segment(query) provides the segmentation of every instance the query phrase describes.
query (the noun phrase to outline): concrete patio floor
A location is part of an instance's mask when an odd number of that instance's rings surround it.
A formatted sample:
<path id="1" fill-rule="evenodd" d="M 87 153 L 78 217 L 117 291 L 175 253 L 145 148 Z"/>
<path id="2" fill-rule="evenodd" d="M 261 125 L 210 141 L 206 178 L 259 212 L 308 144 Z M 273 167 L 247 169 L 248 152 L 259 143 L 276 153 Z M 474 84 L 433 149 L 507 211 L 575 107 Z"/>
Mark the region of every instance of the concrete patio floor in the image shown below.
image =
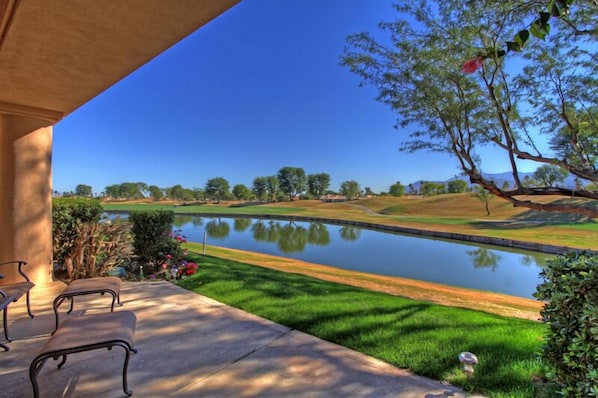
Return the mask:
<path id="1" fill-rule="evenodd" d="M 128 384 L 135 397 L 385 397 L 420 398 L 465 397 L 463 391 L 449 385 L 414 375 L 368 356 L 272 322 L 183 289 L 168 282 L 125 282 L 121 291 L 122 306 L 114 309 L 133 311 L 137 317 L 135 343 L 138 353 L 131 355 L 128 371 Z M 13 341 L 8 344 L 10 351 L 4 353 L 0 348 L 0 397 L 32 397 L 32 390 L 28 370 L 31 362 L 48 338 L 54 326 L 53 299 L 65 286 L 58 283 L 44 289 L 37 287 L 32 290 L 32 309 L 36 318 L 28 319 L 24 298 L 9 307 L 9 334 Z M 117 348 L 110 350 L 103 349 L 69 355 L 64 368 L 56 369 L 58 362 L 49 359 L 37 377 L 42 397 L 125 397 L 122 388 L 123 349 Z M 73 314 L 67 315 L 68 303 L 61 305 L 61 318 L 109 311 L 111 296 L 78 296 Z"/>

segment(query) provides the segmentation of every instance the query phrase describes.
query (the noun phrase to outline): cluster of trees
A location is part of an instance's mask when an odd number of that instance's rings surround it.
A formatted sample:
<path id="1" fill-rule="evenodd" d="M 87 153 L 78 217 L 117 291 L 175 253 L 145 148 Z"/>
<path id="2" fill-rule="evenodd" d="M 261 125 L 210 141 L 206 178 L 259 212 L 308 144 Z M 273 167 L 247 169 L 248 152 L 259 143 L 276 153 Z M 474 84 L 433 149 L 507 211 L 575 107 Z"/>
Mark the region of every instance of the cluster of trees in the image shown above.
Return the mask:
<path id="1" fill-rule="evenodd" d="M 460 193 L 472 191 L 476 191 L 480 189 L 485 190 L 485 188 L 478 186 L 471 187 L 469 183 L 462 179 L 454 179 L 445 183 L 441 182 L 421 181 L 417 188 L 414 184 L 410 184 L 406 187 L 398 181 L 390 186 L 389 194 L 393 196 L 402 196 L 406 194 L 413 195 L 432 196 L 449 193 Z M 535 170 L 532 175 L 525 175 L 521 182 L 523 186 L 531 188 L 536 187 L 562 187 L 565 181 L 569 176 L 568 172 L 554 165 L 542 165 Z M 595 183 L 590 183 L 583 187 L 583 181 L 579 178 L 575 178 L 574 182 L 576 189 L 598 190 L 598 188 Z M 509 182 L 504 181 L 501 185 L 501 190 L 507 190 L 511 188 Z"/>
<path id="2" fill-rule="evenodd" d="M 186 201 L 194 201 L 213 200 L 219 202 L 223 200 L 235 200 L 244 201 L 257 200 L 261 202 L 290 201 L 300 198 L 320 198 L 327 194 L 336 195 L 340 194 L 350 200 L 356 199 L 363 195 L 368 196 L 377 195 L 368 187 L 362 190 L 358 182 L 351 180 L 343 182 L 338 193 L 330 190 L 330 175 L 323 173 L 305 175 L 304 169 L 293 167 L 282 167 L 276 175 L 256 177 L 251 188 L 239 183 L 231 188 L 228 180 L 222 177 L 216 177 L 208 180 L 203 188 L 188 189 L 180 185 L 164 188 L 140 182 L 128 182 L 107 186 L 101 196 L 116 199 L 131 200 L 149 197 L 156 201 L 167 199 Z M 398 181 L 391 185 L 388 192 L 381 192 L 380 195 L 402 196 L 406 194 L 428 197 L 443 194 L 487 190 L 482 187 L 472 188 L 468 182 L 462 179 L 455 179 L 445 182 L 421 181 L 417 186 L 412 183 L 405 186 Z M 525 175 L 521 183 L 527 187 L 559 187 L 570 174 L 556 165 L 542 165 L 531 175 Z M 93 197 L 92 187 L 85 184 L 78 184 L 73 192 L 61 196 Z M 583 180 L 575 178 L 576 189 L 582 189 Z M 584 188 L 590 190 L 597 190 L 596 185 L 591 183 Z M 503 182 L 500 189 L 509 190 L 509 182 Z M 482 194 L 485 198 L 488 194 Z"/>
<path id="3" fill-rule="evenodd" d="M 445 183 L 441 182 L 421 181 L 418 187 L 413 184 L 409 184 L 407 188 L 398 181 L 390 186 L 389 193 L 390 195 L 399 197 L 407 194 L 411 195 L 432 196 L 449 193 L 462 193 L 470 190 L 469 185 L 466 180 L 456 179 Z"/>
<path id="4" fill-rule="evenodd" d="M 223 177 L 215 177 L 208 180 L 203 189 L 198 188 L 190 189 L 177 185 L 167 188 L 160 188 L 154 185 L 148 185 L 142 182 L 128 182 L 107 186 L 101 196 L 107 198 L 126 200 L 139 199 L 149 197 L 156 201 L 167 199 L 190 201 L 212 200 L 218 202 L 225 200 L 238 200 L 242 201 L 257 200 L 261 202 L 290 201 L 300 198 L 320 198 L 327 194 L 338 194 L 330 190 L 330 175 L 326 173 L 306 174 L 303 168 L 286 166 L 280 169 L 276 175 L 255 177 L 251 187 L 241 184 L 237 184 L 231 187 L 227 179 Z M 357 181 L 349 180 L 341 184 L 339 194 L 345 196 L 349 201 L 358 198 L 363 194 L 374 194 L 367 186 L 363 191 Z M 62 196 L 72 196 L 93 197 L 92 187 L 85 184 L 78 184 L 73 193 L 67 193 Z"/>

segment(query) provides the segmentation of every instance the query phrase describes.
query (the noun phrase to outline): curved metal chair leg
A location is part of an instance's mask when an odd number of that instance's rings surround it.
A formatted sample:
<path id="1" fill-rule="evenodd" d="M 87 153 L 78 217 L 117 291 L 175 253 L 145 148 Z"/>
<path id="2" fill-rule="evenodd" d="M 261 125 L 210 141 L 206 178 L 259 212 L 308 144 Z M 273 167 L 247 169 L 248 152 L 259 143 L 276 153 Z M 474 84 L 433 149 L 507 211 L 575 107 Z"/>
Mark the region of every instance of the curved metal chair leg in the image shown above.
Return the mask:
<path id="1" fill-rule="evenodd" d="M 57 366 L 58 370 L 59 369 L 65 364 L 67 359 L 67 355 L 62 355 L 62 360 Z"/>
<path id="2" fill-rule="evenodd" d="M 129 348 L 125 346 L 121 346 L 124 348 L 125 352 L 125 358 L 123 366 L 123 390 L 127 396 L 131 396 L 133 391 L 128 389 L 128 385 L 127 372 L 130 355 Z"/>
<path id="3" fill-rule="evenodd" d="M 70 307 L 68 311 L 66 312 L 69 314 L 73 311 L 74 307 L 74 297 L 69 297 L 70 303 Z"/>
<path id="4" fill-rule="evenodd" d="M 34 398 L 39 398 L 39 388 L 36 377 L 40 370 L 43 366 L 48 358 L 49 357 L 43 356 L 37 356 L 32 362 L 29 369 L 29 374 L 33 389 L 33 394 Z"/>
<path id="5" fill-rule="evenodd" d="M 8 307 L 7 307 L 3 309 L 3 324 L 4 334 L 7 341 L 7 342 L 11 342 L 12 340 L 9 338 L 8 333 L 7 317 L 7 313 Z M 4 344 L 3 347 L 6 347 L 6 351 L 8 351 L 8 346 L 7 348 Z"/>
<path id="6" fill-rule="evenodd" d="M 27 291 L 26 296 L 26 301 L 27 311 L 30 318 L 34 318 L 34 316 L 32 313 L 30 303 L 30 293 L 31 292 Z"/>

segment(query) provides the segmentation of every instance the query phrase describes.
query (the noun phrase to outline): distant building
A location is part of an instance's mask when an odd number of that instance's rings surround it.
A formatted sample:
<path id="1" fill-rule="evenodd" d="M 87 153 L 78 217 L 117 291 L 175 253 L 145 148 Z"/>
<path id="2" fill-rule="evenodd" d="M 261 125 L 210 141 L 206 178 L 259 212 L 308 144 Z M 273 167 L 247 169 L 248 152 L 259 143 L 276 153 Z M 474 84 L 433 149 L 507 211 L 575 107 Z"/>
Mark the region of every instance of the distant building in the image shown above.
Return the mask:
<path id="1" fill-rule="evenodd" d="M 329 203 L 339 202 L 343 202 L 347 201 L 347 198 L 345 196 L 339 195 L 333 195 L 327 194 L 321 198 L 321 201 Z"/>

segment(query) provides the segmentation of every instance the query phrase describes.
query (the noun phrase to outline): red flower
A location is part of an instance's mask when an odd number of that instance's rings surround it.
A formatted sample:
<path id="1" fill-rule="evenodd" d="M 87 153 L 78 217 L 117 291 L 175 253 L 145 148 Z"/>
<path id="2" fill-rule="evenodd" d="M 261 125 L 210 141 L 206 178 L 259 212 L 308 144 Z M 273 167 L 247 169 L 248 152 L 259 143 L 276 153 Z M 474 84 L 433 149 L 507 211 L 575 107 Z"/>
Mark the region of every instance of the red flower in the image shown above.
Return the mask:
<path id="1" fill-rule="evenodd" d="M 470 74 L 475 72 L 475 71 L 483 66 L 483 58 L 479 56 L 473 59 L 466 61 L 461 68 L 462 72 Z"/>
<path id="2" fill-rule="evenodd" d="M 194 275 L 198 267 L 196 263 L 190 262 L 185 262 L 182 267 L 182 268 L 179 269 L 179 275 Z"/>

